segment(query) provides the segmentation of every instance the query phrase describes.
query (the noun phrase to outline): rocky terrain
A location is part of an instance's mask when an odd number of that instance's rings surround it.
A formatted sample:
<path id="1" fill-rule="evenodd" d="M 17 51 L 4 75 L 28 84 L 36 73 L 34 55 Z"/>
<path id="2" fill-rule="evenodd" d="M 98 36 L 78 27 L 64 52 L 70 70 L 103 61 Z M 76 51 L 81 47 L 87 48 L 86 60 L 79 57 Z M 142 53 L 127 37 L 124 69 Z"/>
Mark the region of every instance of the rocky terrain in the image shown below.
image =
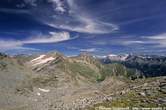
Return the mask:
<path id="1" fill-rule="evenodd" d="M 46 53 L 48 54 L 27 56 L 26 55 L 8 56 L 0 53 L 0 110 L 87 110 L 94 109 L 100 106 L 139 106 L 165 106 L 166 100 L 166 76 L 150 78 L 145 78 L 144 74 L 143 74 L 135 69 L 128 68 L 122 64 L 117 63 L 105 64 L 101 63 L 98 59 L 86 54 L 82 54 L 78 56 L 74 57 L 67 57 L 59 53 Z"/>
<path id="2" fill-rule="evenodd" d="M 129 83 L 128 85 L 129 86 L 122 89 L 124 90 L 114 92 L 111 96 L 107 96 L 106 100 L 101 103 L 98 103 L 94 105 L 94 106 L 90 108 L 90 110 L 94 110 L 101 107 L 109 108 L 114 107 L 150 107 L 154 108 L 159 107 L 165 107 L 166 105 L 166 77 L 156 77 L 158 78 L 140 79 L 139 79 Z M 109 100 L 110 99 L 112 100 Z"/>

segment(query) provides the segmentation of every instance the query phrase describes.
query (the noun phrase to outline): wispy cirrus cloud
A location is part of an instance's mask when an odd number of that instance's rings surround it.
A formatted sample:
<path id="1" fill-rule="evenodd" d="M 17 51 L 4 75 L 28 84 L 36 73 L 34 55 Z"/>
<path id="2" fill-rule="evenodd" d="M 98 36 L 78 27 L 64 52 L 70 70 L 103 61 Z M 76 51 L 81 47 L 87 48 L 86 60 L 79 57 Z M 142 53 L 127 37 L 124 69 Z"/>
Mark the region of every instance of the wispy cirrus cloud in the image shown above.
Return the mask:
<path id="1" fill-rule="evenodd" d="M 13 48 L 21 47 L 22 46 L 22 42 L 15 40 L 5 40 L 1 39 L 0 42 L 0 50 L 7 50 Z"/>
<path id="2" fill-rule="evenodd" d="M 165 53 L 166 51 L 166 33 L 162 33 L 160 34 L 148 36 L 133 36 L 135 35 L 128 36 L 124 37 L 126 36 L 124 36 L 119 39 L 120 38 L 115 38 L 115 37 L 109 40 L 110 39 L 105 40 L 101 39 L 93 40 L 94 41 L 89 41 L 89 45 L 90 44 L 95 47 L 111 47 L 109 48 L 114 47 L 116 46 L 122 48 L 126 51 L 128 52 L 143 53 Z M 111 48 L 113 49 L 115 48 Z"/>
<path id="3" fill-rule="evenodd" d="M 58 26 L 56 25 L 58 24 L 48 23 L 49 25 L 57 28 L 64 29 L 71 31 L 83 33 L 98 34 L 103 34 L 110 33 L 119 29 L 118 28 L 116 25 L 112 24 L 99 21 L 94 21 L 91 19 L 87 17 L 82 17 L 81 19 L 77 18 L 77 20 L 79 19 L 80 24 L 76 26 L 70 25 L 62 24 Z"/>
<path id="4" fill-rule="evenodd" d="M 163 34 L 160 34 L 152 36 L 143 36 L 147 38 L 149 42 L 154 43 L 156 47 L 166 47 L 166 33 L 161 33 Z"/>
<path id="5" fill-rule="evenodd" d="M 16 13 L 18 14 L 22 13 L 26 13 L 33 16 L 35 20 L 39 20 L 45 24 L 46 24 L 55 28 L 71 31 L 76 32 L 82 33 L 99 34 L 111 33 L 112 32 L 119 29 L 119 27 L 113 23 L 107 22 L 102 21 L 93 16 L 92 15 L 90 12 L 84 10 L 79 6 L 77 5 L 78 1 L 74 0 L 23 0 L 23 1 L 16 4 L 17 9 L 0 9 L 0 11 L 12 13 Z M 28 7 L 28 9 L 26 8 L 24 7 Z M 42 7 L 42 11 L 41 9 Z"/>
<path id="6" fill-rule="evenodd" d="M 50 32 L 51 35 L 49 36 L 39 36 L 34 38 L 34 37 L 31 38 L 21 42 L 23 42 L 23 44 L 38 44 L 41 43 L 39 44 L 44 43 L 54 43 L 64 41 L 72 39 L 70 38 L 70 34 L 67 32 L 60 32 L 58 33 L 54 32 Z"/>
<path id="7" fill-rule="evenodd" d="M 49 15 L 49 18 L 43 17 L 41 17 L 41 20 L 45 23 L 51 26 L 56 28 L 63 29 L 76 32 L 84 33 L 97 34 L 101 34 L 110 33 L 114 31 L 119 29 L 120 28 L 116 25 L 112 23 L 109 23 L 101 21 L 94 17 L 89 13 L 84 11 L 78 6 L 77 5 L 75 0 L 65 0 L 66 2 L 59 0 L 48 0 L 54 3 L 53 4 L 53 5 L 55 12 Z M 58 10 L 63 13 L 60 14 L 57 14 L 56 12 Z M 65 8 L 65 5 L 68 5 L 68 8 Z M 44 14 L 43 16 L 45 16 Z"/>
<path id="8" fill-rule="evenodd" d="M 80 49 L 80 52 L 95 52 L 99 50 L 96 48 L 87 48 L 85 49 Z"/>
<path id="9" fill-rule="evenodd" d="M 130 38 L 125 38 L 127 39 L 123 38 L 121 39 L 115 38 L 117 39 L 105 40 L 100 40 L 88 41 L 92 44 L 98 46 L 113 45 L 120 45 L 125 46 L 136 45 L 140 45 L 148 43 L 147 42 L 143 40 L 139 39 L 141 40 L 136 40 L 133 38 L 134 39 Z"/>
<path id="10" fill-rule="evenodd" d="M 146 44 L 146 42 L 145 41 L 137 40 L 128 40 L 124 41 L 121 41 L 121 44 L 124 45 L 128 46 L 129 45 L 135 45 L 142 44 Z"/>
<path id="11" fill-rule="evenodd" d="M 70 47 L 66 47 L 68 48 L 66 49 L 73 50 L 81 52 L 86 52 L 91 53 L 95 52 L 100 51 L 100 48 L 81 48 L 73 46 L 68 46 Z"/>
<path id="12" fill-rule="evenodd" d="M 1 39 L 0 42 L 1 46 L 0 44 L 0 50 L 4 50 L 3 51 L 7 50 L 18 49 L 23 49 L 21 50 L 25 49 L 28 50 L 28 49 L 32 50 L 32 48 L 24 47 L 23 46 L 23 45 L 28 44 L 34 44 L 49 43 L 56 43 L 72 39 L 74 38 L 71 38 L 69 33 L 67 32 L 57 32 L 59 33 L 54 32 L 50 32 L 50 35 L 48 36 L 44 36 L 32 37 L 28 39 L 22 40 L 5 40 Z"/>
<path id="13" fill-rule="evenodd" d="M 50 2 L 54 4 L 55 11 L 57 11 L 63 13 L 67 10 L 64 8 L 64 6 L 63 1 L 59 0 L 48 0 L 48 2 Z"/>

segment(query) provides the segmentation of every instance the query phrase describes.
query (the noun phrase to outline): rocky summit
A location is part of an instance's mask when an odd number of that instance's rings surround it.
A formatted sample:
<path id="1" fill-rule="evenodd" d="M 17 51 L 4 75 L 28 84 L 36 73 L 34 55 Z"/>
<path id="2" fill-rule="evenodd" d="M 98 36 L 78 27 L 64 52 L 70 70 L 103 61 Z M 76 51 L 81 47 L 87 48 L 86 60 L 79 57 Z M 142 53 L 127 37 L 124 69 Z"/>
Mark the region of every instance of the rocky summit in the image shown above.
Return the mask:
<path id="1" fill-rule="evenodd" d="M 0 110 L 93 110 L 100 106 L 111 107 L 162 107 L 166 106 L 166 79 L 165 75 L 152 77 L 147 77 L 141 72 L 136 69 L 130 68 L 122 63 L 115 62 L 106 64 L 101 62 L 101 60 L 97 58 L 87 54 L 82 54 L 78 56 L 72 57 L 67 57 L 61 54 L 56 52 L 44 54 L 38 55 L 29 55 L 31 56 L 23 55 L 11 56 L 0 54 Z"/>

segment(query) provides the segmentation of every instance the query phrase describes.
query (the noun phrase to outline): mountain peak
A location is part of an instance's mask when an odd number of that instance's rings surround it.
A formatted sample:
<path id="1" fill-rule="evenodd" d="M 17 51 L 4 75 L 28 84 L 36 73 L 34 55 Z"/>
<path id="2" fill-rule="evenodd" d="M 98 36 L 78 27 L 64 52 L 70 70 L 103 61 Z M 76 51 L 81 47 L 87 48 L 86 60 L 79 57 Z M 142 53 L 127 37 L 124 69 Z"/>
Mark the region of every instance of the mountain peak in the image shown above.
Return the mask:
<path id="1" fill-rule="evenodd" d="M 49 53 L 40 55 L 28 62 L 31 64 L 33 65 L 31 66 L 35 66 L 47 64 L 52 62 L 56 60 L 61 60 L 61 61 L 65 60 L 65 56 L 63 54 L 56 52 L 51 52 Z"/>

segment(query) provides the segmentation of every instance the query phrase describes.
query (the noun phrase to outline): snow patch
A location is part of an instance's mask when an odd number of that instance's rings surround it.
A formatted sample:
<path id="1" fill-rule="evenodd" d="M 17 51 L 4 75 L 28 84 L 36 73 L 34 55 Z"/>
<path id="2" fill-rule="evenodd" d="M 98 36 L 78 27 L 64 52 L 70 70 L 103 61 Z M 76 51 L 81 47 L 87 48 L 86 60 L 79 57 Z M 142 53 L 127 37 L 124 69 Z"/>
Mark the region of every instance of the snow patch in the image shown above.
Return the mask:
<path id="1" fill-rule="evenodd" d="M 33 66 L 34 66 L 46 63 L 50 61 L 52 61 L 56 58 L 50 57 L 48 58 L 42 59 L 34 63 Z"/>
<path id="2" fill-rule="evenodd" d="M 30 61 L 30 62 L 32 65 L 33 66 L 34 66 L 46 63 L 50 61 L 52 61 L 56 58 L 50 57 L 45 56 L 47 55 L 40 55 L 40 56 Z"/>
<path id="3" fill-rule="evenodd" d="M 47 55 L 40 55 L 40 56 L 30 61 L 33 62 L 39 60 L 45 57 Z"/>
<path id="4" fill-rule="evenodd" d="M 48 89 L 37 88 L 41 91 L 44 92 L 50 92 L 50 90 Z"/>
<path id="5" fill-rule="evenodd" d="M 41 95 L 38 91 L 37 95 L 40 96 Z"/>

